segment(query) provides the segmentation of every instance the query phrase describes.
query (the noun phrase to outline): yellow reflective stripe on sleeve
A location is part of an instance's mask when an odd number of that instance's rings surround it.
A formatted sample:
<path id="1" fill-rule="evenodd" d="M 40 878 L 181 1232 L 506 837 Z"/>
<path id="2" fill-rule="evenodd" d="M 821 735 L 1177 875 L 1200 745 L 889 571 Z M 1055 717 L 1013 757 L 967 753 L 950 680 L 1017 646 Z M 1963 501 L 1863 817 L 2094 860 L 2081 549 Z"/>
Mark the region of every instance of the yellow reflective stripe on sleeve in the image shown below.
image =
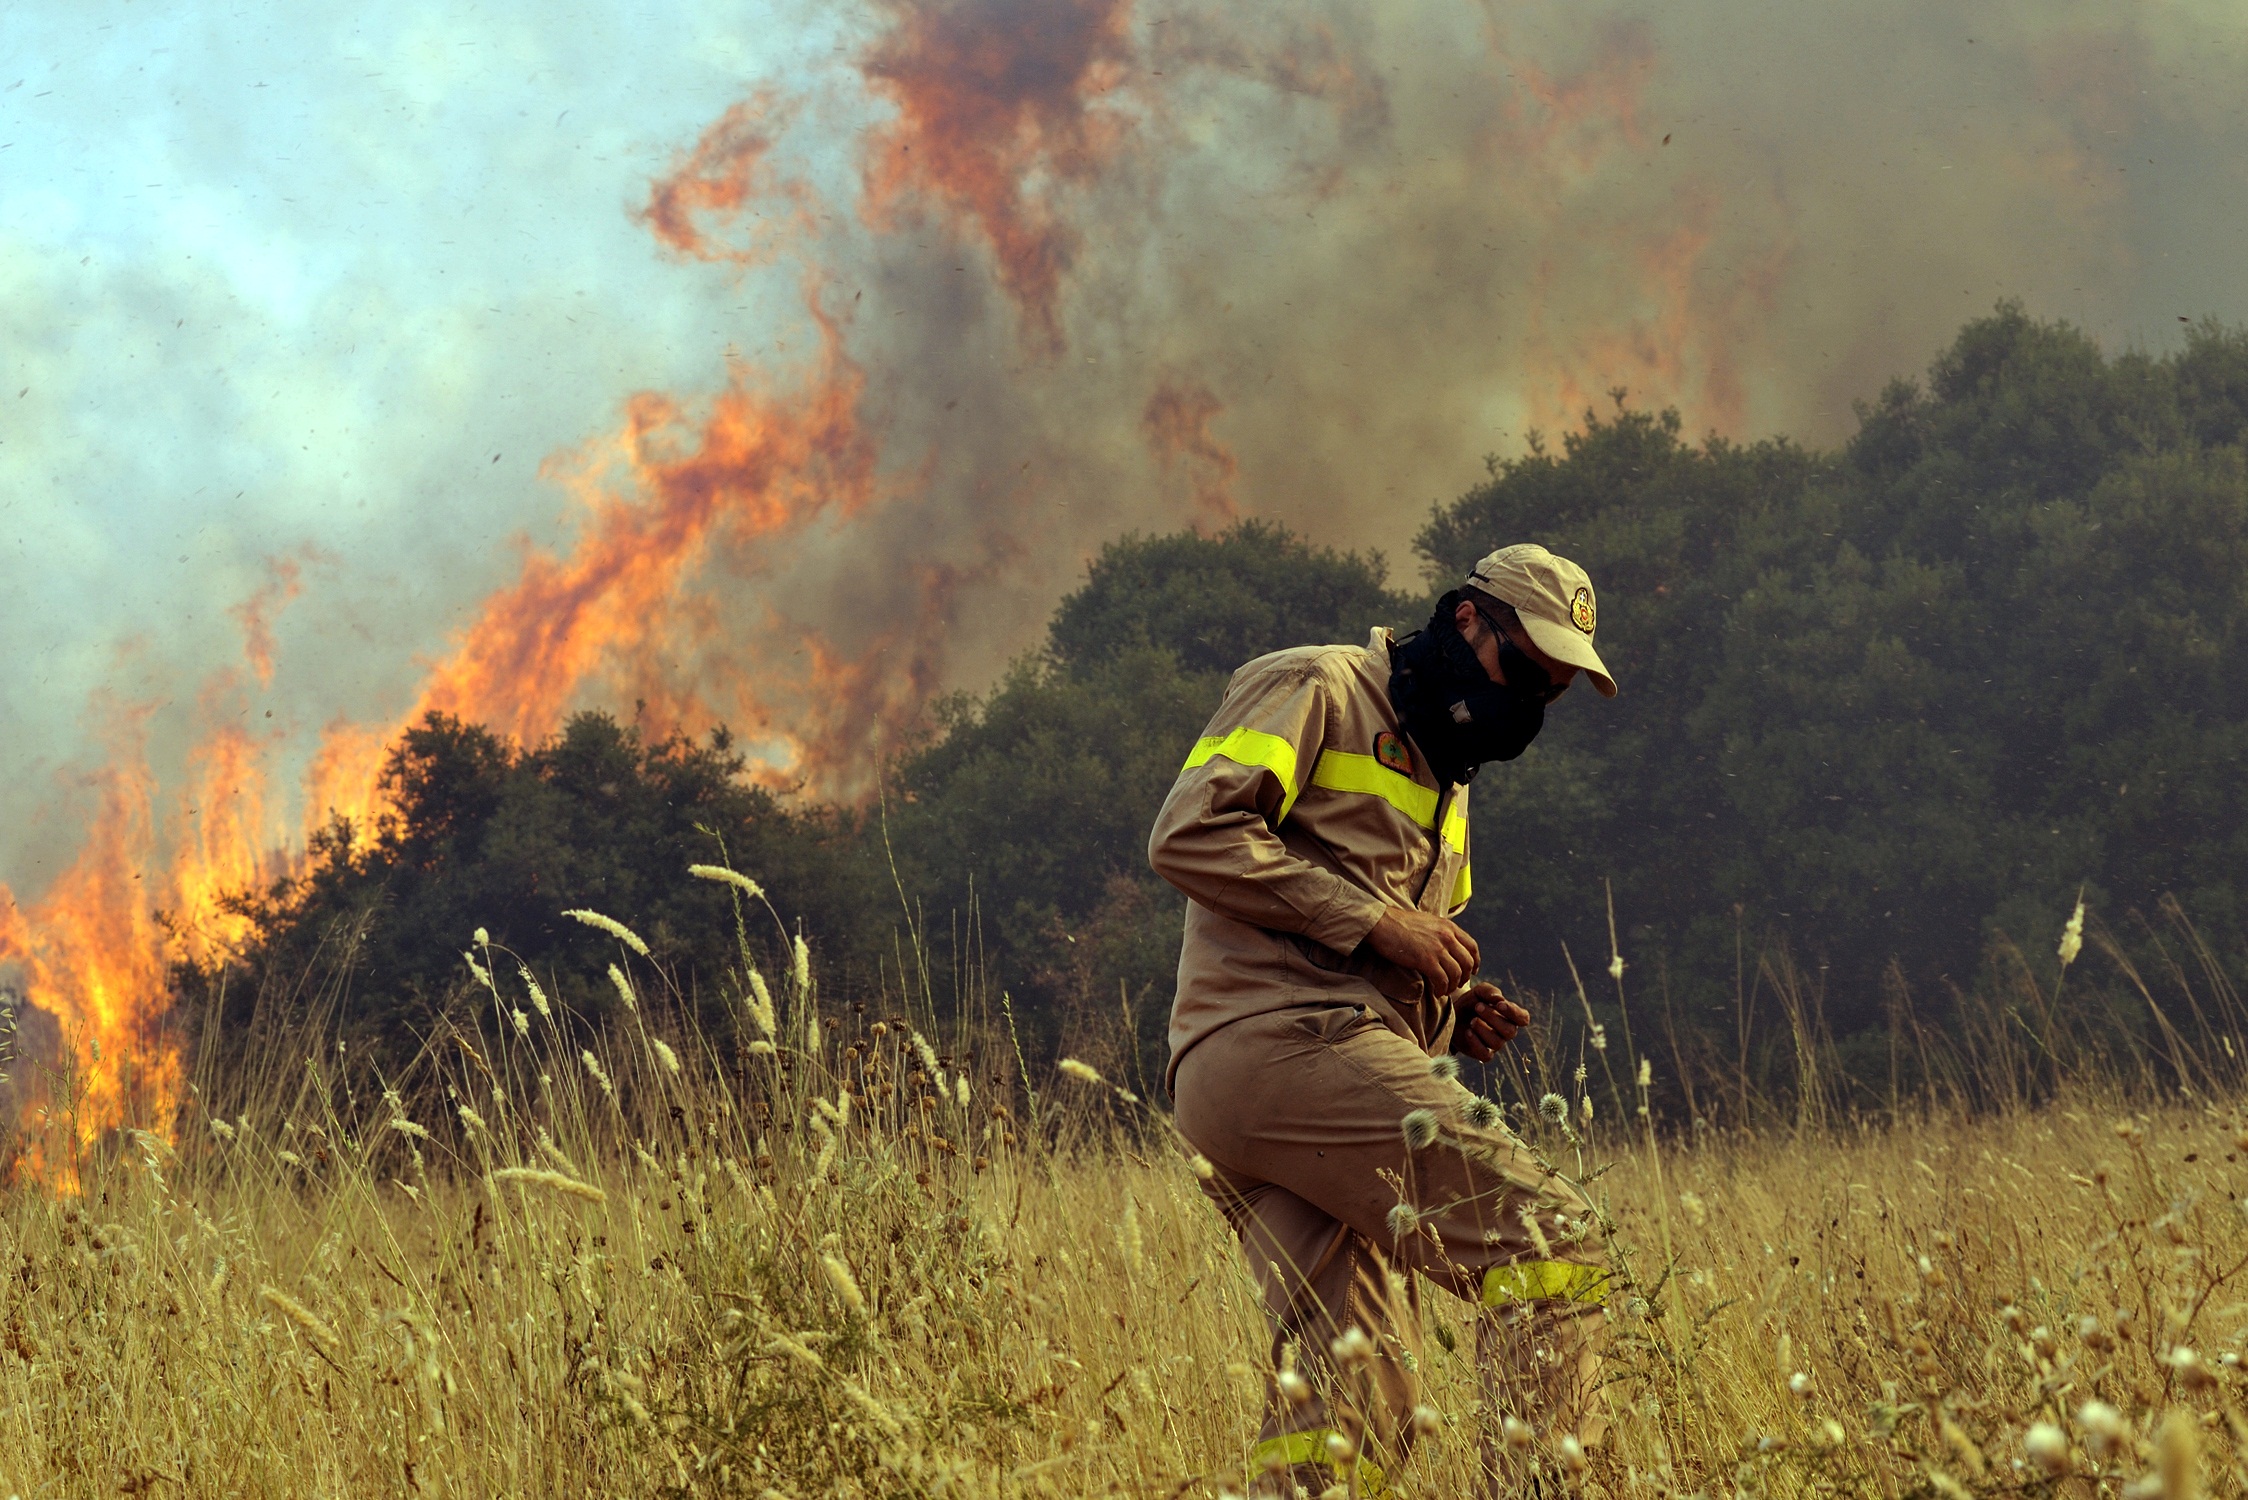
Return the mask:
<path id="1" fill-rule="evenodd" d="M 1481 1300 L 1485 1306 L 1502 1306 L 1510 1303 L 1542 1300 L 1597 1305 L 1605 1304 L 1610 1272 L 1601 1267 L 1552 1261 L 1530 1261 L 1490 1268 L 1484 1279 Z"/>
<path id="2" fill-rule="evenodd" d="M 1221 756 L 1243 766 L 1262 768 L 1272 771 L 1282 783 L 1284 795 L 1281 816 L 1286 816 L 1300 790 L 1296 778 L 1296 754 L 1293 745 L 1282 737 L 1241 726 L 1224 735 L 1199 739 L 1182 767 L 1182 772 L 1200 767 L 1212 759 Z"/>
<path id="3" fill-rule="evenodd" d="M 1283 1469 L 1302 1464 L 1313 1464 L 1330 1467 L 1342 1478 L 1347 1466 L 1335 1463 L 1328 1448 L 1328 1440 L 1337 1433 L 1335 1428 L 1321 1427 L 1260 1440 L 1251 1450 L 1251 1467 L 1258 1471 Z M 1383 1471 L 1370 1460 L 1362 1458 L 1356 1462 L 1357 1494 L 1369 1500 L 1389 1500 L 1393 1493 L 1387 1488 Z"/>
<path id="4" fill-rule="evenodd" d="M 1384 765 L 1373 756 L 1333 750 L 1322 751 L 1310 783 L 1324 789 L 1381 797 L 1423 830 L 1433 829 L 1440 793 Z M 1456 796 L 1445 818 L 1444 841 L 1456 850 L 1465 850 L 1467 823 L 1462 801 Z"/>
<path id="5" fill-rule="evenodd" d="M 1471 864 L 1463 859 L 1453 887 L 1450 903 L 1450 909 L 1457 910 L 1469 901 L 1472 891 Z"/>

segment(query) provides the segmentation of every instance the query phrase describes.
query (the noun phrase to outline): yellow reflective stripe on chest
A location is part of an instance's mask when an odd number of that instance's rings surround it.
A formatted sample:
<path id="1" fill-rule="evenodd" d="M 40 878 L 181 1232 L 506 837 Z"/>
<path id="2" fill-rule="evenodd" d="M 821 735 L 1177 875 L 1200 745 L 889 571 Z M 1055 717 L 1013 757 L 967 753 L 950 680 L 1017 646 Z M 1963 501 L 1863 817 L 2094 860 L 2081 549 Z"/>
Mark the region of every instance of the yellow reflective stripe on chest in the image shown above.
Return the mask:
<path id="1" fill-rule="evenodd" d="M 1195 769 L 1220 756 L 1243 766 L 1269 769 L 1282 783 L 1284 794 L 1281 817 L 1286 817 L 1300 790 L 1296 777 L 1296 753 L 1292 744 L 1285 738 L 1242 726 L 1224 735 L 1199 739 L 1182 767 L 1182 772 Z"/>
<path id="2" fill-rule="evenodd" d="M 1319 755 L 1310 784 L 1329 790 L 1380 797 L 1423 830 L 1433 829 L 1440 793 L 1384 765 L 1372 756 L 1326 749 Z M 1456 851 L 1465 850 L 1466 816 L 1457 796 L 1447 814 L 1443 833 L 1444 841 Z"/>

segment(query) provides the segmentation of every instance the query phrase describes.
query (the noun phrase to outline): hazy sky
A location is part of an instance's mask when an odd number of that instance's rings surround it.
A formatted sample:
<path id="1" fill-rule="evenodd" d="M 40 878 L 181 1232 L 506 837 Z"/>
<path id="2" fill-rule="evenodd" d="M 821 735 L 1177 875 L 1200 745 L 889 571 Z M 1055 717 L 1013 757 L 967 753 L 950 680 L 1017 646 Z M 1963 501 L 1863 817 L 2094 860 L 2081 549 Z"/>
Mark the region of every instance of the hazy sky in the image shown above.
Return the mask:
<path id="1" fill-rule="evenodd" d="M 92 771 L 140 736 L 159 789 L 214 725 L 247 725 L 287 790 L 331 721 L 388 726 L 536 557 L 580 558 L 596 517 L 680 497 L 617 456 L 641 392 L 676 402 L 661 455 L 708 454 L 714 400 L 817 404 L 867 467 L 839 483 L 830 451 L 782 465 L 789 506 L 749 523 L 738 473 L 644 593 L 582 628 L 621 631 L 614 660 L 564 683 L 572 703 L 688 702 L 751 727 L 778 762 L 834 767 L 934 688 L 988 684 L 1110 535 L 1267 514 L 1341 545 L 1382 547 L 1406 579 L 1412 531 L 1536 425 L 1555 431 L 1612 384 L 1732 437 L 1846 435 L 1851 401 L 1922 368 L 1960 322 L 2007 296 L 2084 325 L 2109 347 L 2171 348 L 2182 316 L 2248 319 L 2248 11 L 2234 4 L 1407 4 L 1193 9 L 1107 0 L 986 0 L 973 4 L 386 7 L 355 24 L 320 6 L 101 4 L 15 3 L 0 13 L 0 596 L 10 661 L 0 688 L 0 879 L 28 901 L 76 851 Z M 668 246 L 644 216 L 653 183 L 686 167 L 703 191 Z M 244 655 L 252 619 L 270 623 L 271 682 Z M 263 814 L 278 839 L 302 820 L 284 794 Z"/>

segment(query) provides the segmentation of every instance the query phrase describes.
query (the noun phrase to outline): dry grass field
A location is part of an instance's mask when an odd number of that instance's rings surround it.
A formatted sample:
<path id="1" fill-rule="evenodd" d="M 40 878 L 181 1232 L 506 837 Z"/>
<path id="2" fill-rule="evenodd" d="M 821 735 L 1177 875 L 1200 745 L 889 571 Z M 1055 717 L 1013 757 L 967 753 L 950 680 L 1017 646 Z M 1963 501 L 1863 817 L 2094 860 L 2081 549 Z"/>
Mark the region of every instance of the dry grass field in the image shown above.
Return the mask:
<path id="1" fill-rule="evenodd" d="M 751 1048 L 722 1055 L 675 1027 L 654 966 L 618 942 L 636 1007 L 598 1036 L 558 1010 L 499 951 L 479 947 L 480 1019 L 437 1034 L 405 1086 L 330 1041 L 279 1047 L 247 1082 L 201 1080 L 172 1142 L 126 1130 L 77 1150 L 75 1192 L 53 1186 L 72 1165 L 71 1079 L 29 1130 L 50 1182 L 19 1181 L 0 1205 L 0 1493 L 24 1496 L 700 1495 L 785 1496 L 1215 1495 L 1244 1489 L 1260 1394 L 1261 1316 L 1230 1239 L 1159 1120 L 1080 1067 L 1003 1094 L 990 1051 L 963 1072 L 921 1019 L 813 1003 L 808 977 L 745 978 L 738 1004 Z M 1878 1126 L 1821 1121 L 1655 1134 L 1630 1117 L 1636 1060 L 1619 1056 L 1620 1093 L 1593 1067 L 1592 1124 L 1574 1070 L 1551 1073 L 1570 1103 L 1566 1129 L 1517 1108 L 1522 1130 L 1565 1171 L 1590 1177 L 1627 1257 L 1611 1444 L 1543 1491 L 1595 1495 L 2184 1495 L 2248 1492 L 2248 1399 L 2236 1354 L 2248 1325 L 2248 1137 L 2229 1102 L 2067 1083 L 2044 1105 L 1924 1110 Z M 1405 1496 L 1475 1494 L 1472 1330 L 1435 1296 L 1422 1357 L 1436 1434 L 1392 1483 Z"/>

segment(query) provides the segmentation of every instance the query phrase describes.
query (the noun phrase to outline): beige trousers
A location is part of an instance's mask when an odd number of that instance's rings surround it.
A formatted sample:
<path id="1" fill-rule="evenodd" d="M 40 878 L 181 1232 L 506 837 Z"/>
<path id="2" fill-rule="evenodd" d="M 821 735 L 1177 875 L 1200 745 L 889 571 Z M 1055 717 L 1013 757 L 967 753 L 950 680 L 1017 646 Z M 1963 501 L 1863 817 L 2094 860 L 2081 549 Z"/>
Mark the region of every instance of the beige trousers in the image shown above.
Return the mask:
<path id="1" fill-rule="evenodd" d="M 1430 1058 L 1362 1007 L 1317 1006 L 1277 1011 L 1231 1023 L 1194 1046 L 1178 1063 L 1174 1089 L 1179 1130 L 1218 1169 L 1205 1187 L 1239 1236 L 1262 1294 L 1273 1334 L 1273 1364 L 1256 1455 L 1259 1467 L 1306 1481 L 1317 1465 L 1358 1494 L 1376 1494 L 1410 1449 L 1419 1394 L 1419 1278 L 1424 1277 L 1475 1306 L 1482 1405 L 1476 1424 L 1488 1483 L 1550 1458 L 1564 1434 L 1597 1444 L 1605 1428 L 1596 1394 L 1606 1336 L 1607 1257 L 1590 1205 L 1572 1184 L 1548 1173 L 1510 1131 L 1470 1122 L 1468 1090 L 1431 1072 Z M 1406 1140 L 1405 1116 L 1421 1109 L 1433 1115 L 1434 1139 L 1417 1149 Z M 1509 1416 L 1530 1429 L 1532 1447 L 1510 1449 L 1500 1440 Z"/>

